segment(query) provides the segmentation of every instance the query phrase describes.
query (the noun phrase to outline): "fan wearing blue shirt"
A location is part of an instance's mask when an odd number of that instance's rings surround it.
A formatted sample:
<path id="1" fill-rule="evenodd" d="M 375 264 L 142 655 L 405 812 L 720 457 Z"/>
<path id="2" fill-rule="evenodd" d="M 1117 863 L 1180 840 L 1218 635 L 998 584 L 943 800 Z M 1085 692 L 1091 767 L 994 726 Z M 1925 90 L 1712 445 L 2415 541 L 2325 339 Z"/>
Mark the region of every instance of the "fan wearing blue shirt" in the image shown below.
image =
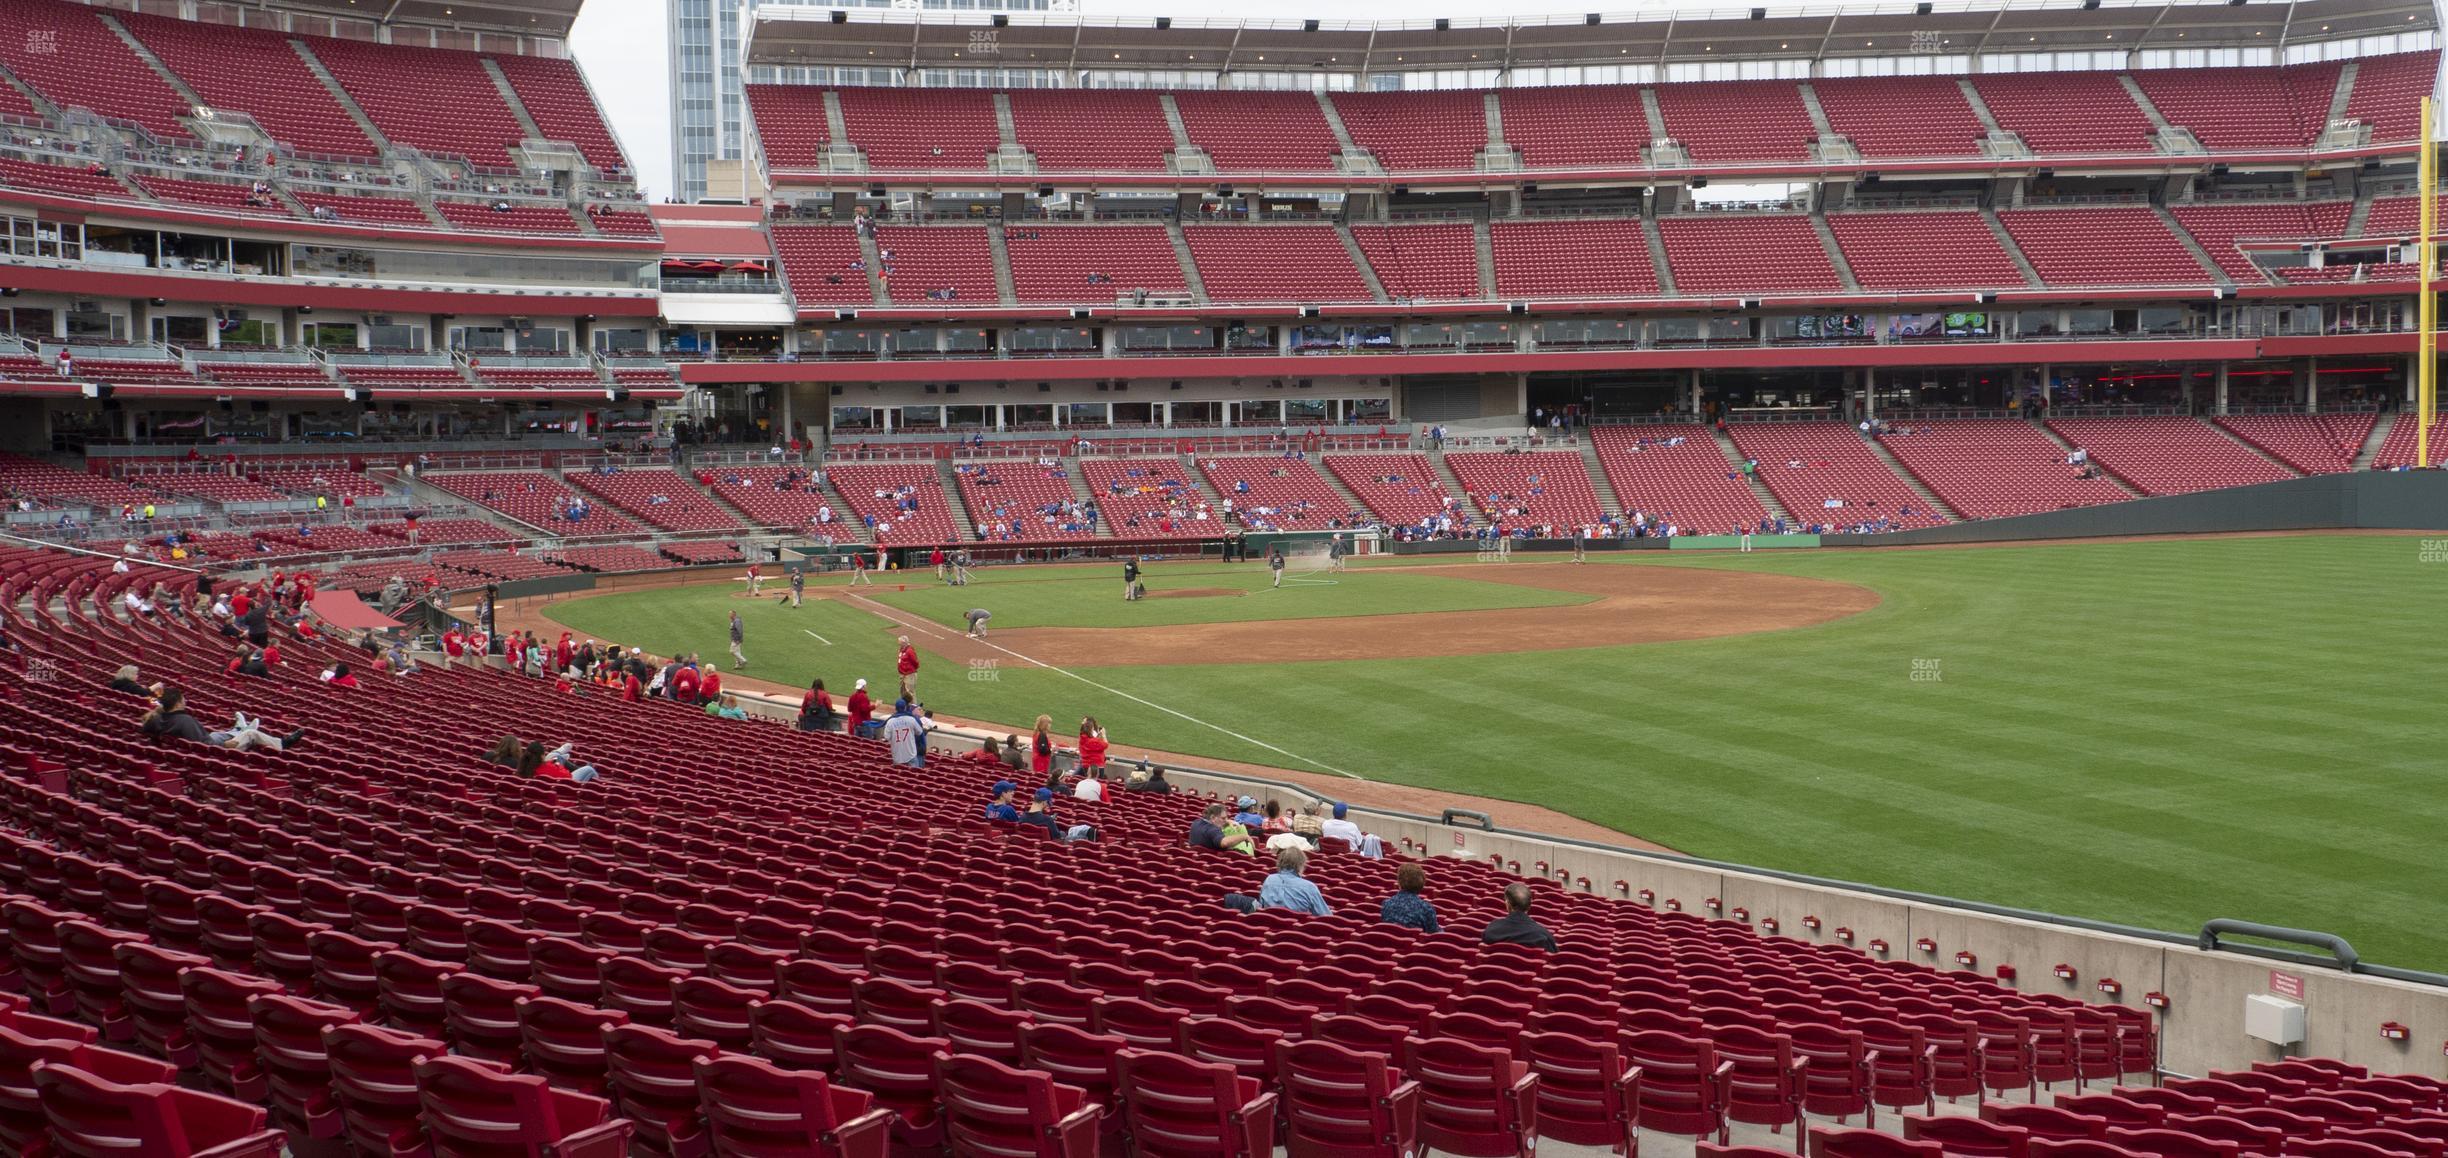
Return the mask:
<path id="1" fill-rule="evenodd" d="M 1021 818 L 1013 799 L 1018 787 L 1011 781 L 997 781 L 992 788 L 992 799 L 985 811 L 986 819 L 1016 822 Z"/>
<path id="2" fill-rule="evenodd" d="M 1333 912 L 1319 889 L 1302 875 L 1308 854 L 1301 849 L 1287 848 L 1278 853 L 1276 871 L 1265 879 L 1258 897 L 1261 908 L 1285 909 L 1317 916 L 1330 916 Z"/>

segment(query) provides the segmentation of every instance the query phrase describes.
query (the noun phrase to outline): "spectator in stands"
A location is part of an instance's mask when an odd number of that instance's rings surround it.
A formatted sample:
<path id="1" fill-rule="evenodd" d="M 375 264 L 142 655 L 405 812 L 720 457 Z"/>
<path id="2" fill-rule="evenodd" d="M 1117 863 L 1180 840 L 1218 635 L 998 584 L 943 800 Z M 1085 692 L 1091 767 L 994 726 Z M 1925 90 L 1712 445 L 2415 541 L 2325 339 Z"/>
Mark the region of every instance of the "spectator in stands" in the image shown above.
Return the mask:
<path id="1" fill-rule="evenodd" d="M 1249 851 L 1246 834 L 1238 847 L 1225 843 L 1224 827 L 1227 820 L 1226 807 L 1220 803 L 1207 805 L 1199 818 L 1192 823 L 1186 841 L 1191 847 L 1220 851 Z"/>
<path id="2" fill-rule="evenodd" d="M 1313 848 L 1318 846 L 1322 835 L 1326 807 L 1324 803 L 1313 801 L 1306 805 L 1296 808 L 1288 824 L 1289 831 L 1305 838 Z"/>
<path id="3" fill-rule="evenodd" d="M 904 698 L 896 701 L 893 713 L 884 724 L 883 737 L 891 747 L 892 761 L 896 765 L 914 768 L 924 768 L 927 751 L 925 722 L 919 715 L 910 700 Z"/>
<path id="4" fill-rule="evenodd" d="M 1263 804 L 1264 816 L 1261 831 L 1271 836 L 1278 834 L 1297 835 L 1292 833 L 1290 819 L 1280 801 L 1270 798 Z"/>
<path id="5" fill-rule="evenodd" d="M 872 714 L 872 703 L 867 691 L 867 681 L 862 678 L 855 681 L 854 690 L 845 705 L 845 730 L 847 734 L 856 736 L 862 726 L 870 721 Z"/>
<path id="6" fill-rule="evenodd" d="M 305 730 L 301 728 L 279 737 L 270 736 L 262 730 L 261 721 L 248 718 L 243 712 L 235 713 L 233 728 L 207 733 L 186 709 L 183 691 L 172 686 L 160 689 L 155 709 L 144 717 L 140 727 L 146 734 L 161 738 L 176 738 L 243 751 L 259 747 L 279 752 L 297 745 L 304 738 Z"/>
<path id="7" fill-rule="evenodd" d="M 1004 780 L 995 783 L 990 790 L 991 798 L 985 813 L 987 819 L 1017 822 L 1020 818 L 1018 810 L 1012 799 L 1019 788 L 1013 781 Z"/>
<path id="8" fill-rule="evenodd" d="M 1084 779 L 1103 780 L 1110 745 L 1103 730 L 1094 717 L 1084 717 L 1080 725 L 1077 760 L 1079 773 Z"/>
<path id="9" fill-rule="evenodd" d="M 521 739 L 514 735 L 504 735 L 485 753 L 484 760 L 490 765 L 515 770 L 519 768 L 525 745 Z"/>
<path id="10" fill-rule="evenodd" d="M 1055 793 L 1052 788 L 1040 788 L 1035 792 L 1028 808 L 1019 818 L 1019 823 L 1041 827 L 1057 840 L 1071 839 L 1075 828 L 1062 824 L 1051 811 Z"/>
<path id="11" fill-rule="evenodd" d="M 119 668 L 107 685 L 111 690 L 129 694 L 150 696 L 154 694 L 152 689 L 140 682 L 137 665 L 129 664 Z"/>
<path id="12" fill-rule="evenodd" d="M 814 732 L 828 732 L 834 725 L 836 714 L 822 678 L 812 680 L 809 690 L 803 697 L 797 722 L 798 730 Z"/>
<path id="13" fill-rule="evenodd" d="M 1138 768 L 1125 779 L 1124 787 L 1126 791 L 1171 794 L 1175 789 L 1164 776 L 1164 769 L 1153 765 L 1143 756 Z"/>
<path id="14" fill-rule="evenodd" d="M 720 718 L 743 721 L 748 719 L 748 712 L 739 705 L 735 695 L 723 694 L 719 700 L 707 703 L 705 708 L 706 714 Z"/>
<path id="15" fill-rule="evenodd" d="M 1050 735 L 1051 715 L 1041 714 L 1036 721 L 1030 747 L 1030 770 L 1042 783 L 1052 784 L 1054 779 L 1052 768 L 1057 748 Z"/>
<path id="16" fill-rule="evenodd" d="M 336 662 L 318 677 L 325 683 L 336 688 L 354 689 L 360 686 L 347 662 Z"/>
<path id="17" fill-rule="evenodd" d="M 1482 933 L 1482 942 L 1487 944 L 1504 943 L 1518 944 L 1551 952 L 1557 951 L 1557 945 L 1551 934 L 1531 917 L 1532 892 L 1528 885 L 1517 883 L 1508 886 L 1504 893 L 1507 906 L 1506 915 L 1490 923 Z"/>
<path id="18" fill-rule="evenodd" d="M 1421 895 L 1427 880 L 1425 868 L 1416 862 L 1402 865 L 1397 874 L 1397 891 L 1381 903 L 1380 922 L 1414 928 L 1433 934 L 1441 931 L 1434 906 Z"/>
<path id="19" fill-rule="evenodd" d="M 1258 803 L 1254 797 L 1244 794 L 1237 799 L 1233 821 L 1253 830 L 1260 830 L 1264 828 L 1267 818 L 1258 811 Z"/>
<path id="20" fill-rule="evenodd" d="M 270 676 L 270 668 L 261 651 L 247 646 L 240 646 L 225 668 L 225 674 L 264 677 Z"/>
<path id="21" fill-rule="evenodd" d="M 522 753 L 519 769 L 520 773 L 542 779 L 567 780 L 578 783 L 590 782 L 598 777 L 598 770 L 592 765 L 582 764 L 574 768 L 570 767 L 573 744 L 566 743 L 547 752 L 540 741 L 530 740 Z"/>
<path id="22" fill-rule="evenodd" d="M 1258 897 L 1260 907 L 1282 909 L 1318 916 L 1332 916 L 1332 909 L 1316 886 L 1302 875 L 1309 853 L 1297 848 L 1287 848 L 1277 852 L 1276 871 L 1268 876 L 1263 883 Z"/>

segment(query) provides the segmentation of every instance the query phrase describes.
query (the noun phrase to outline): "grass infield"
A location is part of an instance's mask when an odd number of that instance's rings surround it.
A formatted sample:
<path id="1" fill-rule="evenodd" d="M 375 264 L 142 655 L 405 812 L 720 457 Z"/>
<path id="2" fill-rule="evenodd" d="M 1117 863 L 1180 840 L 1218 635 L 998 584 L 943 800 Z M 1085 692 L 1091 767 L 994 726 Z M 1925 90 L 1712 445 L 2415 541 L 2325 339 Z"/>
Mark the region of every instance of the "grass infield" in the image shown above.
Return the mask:
<path id="1" fill-rule="evenodd" d="M 1704 856 L 2170 930 L 2231 916 L 2341 933 L 2370 961 L 2448 969 L 2447 731 L 2427 674 L 2448 588 L 2448 562 L 2423 563 L 2421 539 L 2310 535 L 1941 550 L 1601 555 L 1601 565 L 1709 567 L 1773 572 L 1862 584 L 1885 598 L 1873 611 L 1814 628 L 1698 641 L 1456 658 L 1107 668 L 1077 674 L 1316 761 L 1379 779 L 1543 804 Z M 995 609 L 995 625 L 1121 626 L 1488 608 L 1581 596 L 1403 573 L 1400 565 L 1355 567 L 1335 586 L 1236 596 L 1120 602 L 1118 568 L 988 571 L 966 592 L 912 586 L 882 599 L 947 624 L 972 605 Z M 726 612 L 744 611 L 754 675 L 800 683 L 817 674 L 844 690 L 857 675 L 890 686 L 892 631 L 856 607 L 743 602 L 728 582 L 558 603 L 550 614 L 584 632 L 658 650 L 724 654 Z M 979 679 L 941 662 L 921 677 L 924 699 L 945 713 L 1022 724 L 1045 712 L 1065 726 L 1093 713 L 1120 742 L 1280 766 L 1295 761 L 1061 675 L 1006 662 Z M 1255 589 L 1267 580 L 1256 565 L 1155 568 L 1157 585 Z"/>

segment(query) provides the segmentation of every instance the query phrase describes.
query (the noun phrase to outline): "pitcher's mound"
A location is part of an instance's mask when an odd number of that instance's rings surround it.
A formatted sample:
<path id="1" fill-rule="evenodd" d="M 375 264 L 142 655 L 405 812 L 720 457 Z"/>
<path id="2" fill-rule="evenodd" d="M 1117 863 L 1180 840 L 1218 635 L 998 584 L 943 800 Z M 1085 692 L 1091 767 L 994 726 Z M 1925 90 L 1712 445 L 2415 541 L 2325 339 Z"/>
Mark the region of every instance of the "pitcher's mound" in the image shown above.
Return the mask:
<path id="1" fill-rule="evenodd" d="M 1194 588 L 1188 589 L 1151 591 L 1146 594 L 1148 598 L 1156 599 L 1179 598 L 1236 597 L 1247 595 L 1246 591 L 1230 588 Z"/>

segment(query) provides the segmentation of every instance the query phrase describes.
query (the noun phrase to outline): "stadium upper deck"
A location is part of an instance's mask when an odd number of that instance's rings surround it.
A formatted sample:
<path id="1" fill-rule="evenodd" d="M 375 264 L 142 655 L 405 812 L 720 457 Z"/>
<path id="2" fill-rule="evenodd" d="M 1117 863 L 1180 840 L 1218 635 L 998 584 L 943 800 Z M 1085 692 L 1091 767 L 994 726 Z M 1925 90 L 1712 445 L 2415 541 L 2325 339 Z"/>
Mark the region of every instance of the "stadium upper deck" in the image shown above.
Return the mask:
<path id="1" fill-rule="evenodd" d="M 2355 1 L 2302 5 L 1854 5 L 1802 15 L 1749 11 L 1480 22 L 1051 21 L 1028 18 L 916 24 L 853 12 L 782 8 L 759 14 L 748 51 L 751 63 L 873 70 L 886 62 L 923 89 L 760 87 L 750 95 L 768 176 L 778 190 L 918 184 L 931 189 L 1211 189 L 1220 184 L 1268 191 L 1502 189 L 1525 183 L 1677 183 L 1707 178 L 1846 180 L 1896 176 L 2181 171 L 2218 165 L 2295 166 L 2406 153 L 2415 135 L 2411 109 L 2437 70 L 2428 38 L 2437 25 L 2429 6 Z M 943 87 L 998 76 L 1090 89 L 1056 102 L 1035 91 Z"/>

